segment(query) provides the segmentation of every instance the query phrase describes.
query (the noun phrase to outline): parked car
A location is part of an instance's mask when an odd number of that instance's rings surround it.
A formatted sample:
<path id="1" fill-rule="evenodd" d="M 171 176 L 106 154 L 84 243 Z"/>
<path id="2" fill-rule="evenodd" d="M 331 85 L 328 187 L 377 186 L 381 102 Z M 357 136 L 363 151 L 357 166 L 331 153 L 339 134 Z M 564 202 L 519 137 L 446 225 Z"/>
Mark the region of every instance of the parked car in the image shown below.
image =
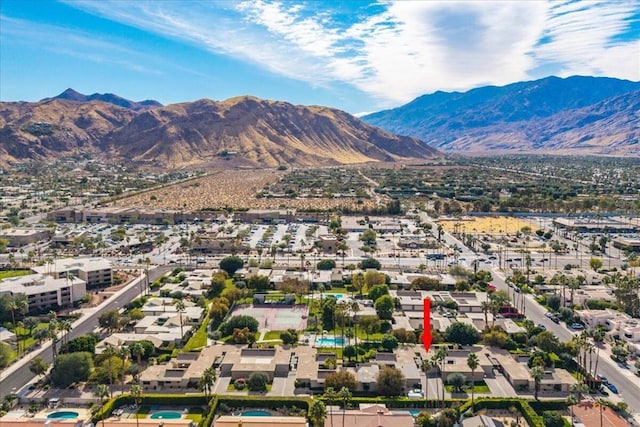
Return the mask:
<path id="1" fill-rule="evenodd" d="M 617 394 L 618 394 L 618 390 L 616 386 L 613 384 L 609 382 L 608 381 L 605 385 L 612 393 Z"/>
<path id="2" fill-rule="evenodd" d="M 584 325 L 580 324 L 582 323 L 573 323 L 569 326 L 573 329 L 578 330 L 582 330 L 584 329 Z"/>
<path id="3" fill-rule="evenodd" d="M 424 398 L 424 395 L 422 390 L 418 389 L 414 389 L 410 391 L 409 391 L 407 395 L 408 398 L 415 398 L 419 399 Z"/>
<path id="4" fill-rule="evenodd" d="M 537 325 L 537 327 L 543 330 L 546 330 L 546 326 L 543 324 L 541 323 Z"/>
<path id="5" fill-rule="evenodd" d="M 600 382 L 604 384 L 608 383 L 608 380 L 606 376 L 598 374 L 597 377 Z"/>

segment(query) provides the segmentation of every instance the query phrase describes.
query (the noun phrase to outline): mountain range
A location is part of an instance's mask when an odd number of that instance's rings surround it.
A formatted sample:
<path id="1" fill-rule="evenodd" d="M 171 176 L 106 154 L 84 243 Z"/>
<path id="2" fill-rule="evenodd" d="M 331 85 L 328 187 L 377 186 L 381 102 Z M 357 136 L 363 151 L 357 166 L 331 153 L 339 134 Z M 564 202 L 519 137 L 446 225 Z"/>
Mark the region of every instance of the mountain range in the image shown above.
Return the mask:
<path id="1" fill-rule="evenodd" d="M 576 76 L 564 79 L 556 77 L 498 87 L 488 86 L 464 92 L 439 92 L 422 96 L 403 106 L 357 118 L 343 111 L 321 106 L 304 106 L 243 96 L 220 101 L 206 99 L 163 106 L 159 102 L 150 100 L 134 102 L 113 94 L 84 95 L 69 88 L 58 96 L 35 102 L 0 102 L 0 165 L 29 158 L 46 160 L 81 152 L 112 160 L 171 168 L 205 164 L 235 167 L 319 166 L 441 157 L 443 152 L 470 154 L 541 153 L 640 156 L 640 83 L 614 79 Z"/>
<path id="2" fill-rule="evenodd" d="M 487 86 L 464 92 L 437 92 L 419 97 L 407 104 L 400 107 L 371 114 L 361 117 L 366 122 L 397 134 L 416 137 L 430 145 L 446 152 L 469 153 L 539 152 L 614 155 L 640 155 L 640 83 L 617 79 L 574 76 L 567 78 L 550 77 L 530 82 L 520 82 L 501 87 Z"/>
<path id="3" fill-rule="evenodd" d="M 206 99 L 163 106 L 154 101 L 133 102 L 115 95 L 83 95 L 69 89 L 58 96 L 37 102 L 5 102 L 0 104 L 0 157 L 5 163 L 25 159 L 48 159 L 80 152 L 87 152 L 110 159 L 162 167 L 179 167 L 207 164 L 222 164 L 229 166 L 262 167 L 293 166 L 316 166 L 440 157 L 440 152 L 412 137 L 400 137 L 369 125 L 342 111 L 320 106 L 297 106 L 284 102 L 270 101 L 248 96 L 238 97 L 219 102 Z"/>
<path id="4" fill-rule="evenodd" d="M 154 100 L 146 100 L 138 102 L 128 100 L 117 95 L 109 93 L 105 94 L 95 93 L 91 95 L 84 95 L 70 88 L 53 98 L 46 98 L 41 101 L 48 101 L 53 99 L 57 99 L 81 102 L 87 102 L 96 100 L 101 101 L 122 107 L 134 110 L 134 111 L 145 110 L 157 107 L 162 107 L 162 104 Z"/>

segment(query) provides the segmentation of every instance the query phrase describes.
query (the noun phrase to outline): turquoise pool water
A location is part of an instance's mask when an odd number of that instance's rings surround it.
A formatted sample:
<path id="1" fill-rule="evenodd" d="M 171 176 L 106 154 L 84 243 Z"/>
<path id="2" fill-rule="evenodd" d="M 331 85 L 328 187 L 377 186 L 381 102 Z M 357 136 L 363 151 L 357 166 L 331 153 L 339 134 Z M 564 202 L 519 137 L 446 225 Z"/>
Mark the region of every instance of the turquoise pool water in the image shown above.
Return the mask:
<path id="1" fill-rule="evenodd" d="M 57 411 L 52 413 L 47 416 L 48 419 L 73 419 L 78 418 L 79 414 L 78 412 L 70 411 Z"/>
<path id="2" fill-rule="evenodd" d="M 160 411 L 153 414 L 148 418 L 153 419 L 179 419 L 183 416 L 180 412 L 174 411 Z"/>
<path id="3" fill-rule="evenodd" d="M 338 299 L 339 299 L 343 298 L 343 294 L 325 293 L 322 294 L 323 297 L 332 296 Z"/>
<path id="4" fill-rule="evenodd" d="M 271 416 L 271 413 L 267 411 L 255 410 L 251 410 L 249 411 L 245 411 L 240 414 L 243 416 Z"/>
<path id="5" fill-rule="evenodd" d="M 414 409 L 410 409 L 412 410 L 409 410 L 410 414 L 415 418 L 416 417 L 420 414 L 421 410 Z"/>
<path id="6" fill-rule="evenodd" d="M 330 338 L 317 338 L 315 342 L 316 347 L 321 347 L 340 346 L 344 343 L 344 339 L 341 337 L 334 337 Z"/>

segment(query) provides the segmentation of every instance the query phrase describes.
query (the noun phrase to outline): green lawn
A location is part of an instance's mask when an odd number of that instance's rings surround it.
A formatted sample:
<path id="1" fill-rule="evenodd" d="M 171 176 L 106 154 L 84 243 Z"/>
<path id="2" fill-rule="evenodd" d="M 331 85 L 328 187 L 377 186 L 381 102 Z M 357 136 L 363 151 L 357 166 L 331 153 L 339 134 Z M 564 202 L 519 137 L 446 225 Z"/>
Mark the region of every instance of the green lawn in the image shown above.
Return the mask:
<path id="1" fill-rule="evenodd" d="M 20 339 L 20 344 L 21 348 L 28 348 L 36 342 L 35 338 L 32 337 L 27 328 L 18 327 L 13 329 L 13 331 Z M 40 322 L 34 329 L 34 331 L 38 329 L 48 329 L 48 322 Z"/>
<path id="2" fill-rule="evenodd" d="M 188 411 L 186 418 L 197 423 L 199 423 L 201 420 L 204 413 L 204 409 L 201 407 L 190 407 Z"/>
<path id="3" fill-rule="evenodd" d="M 233 392 L 237 391 L 244 392 L 248 392 L 250 391 L 247 385 L 243 390 L 237 390 L 232 382 L 227 386 L 227 391 Z M 264 393 L 270 392 L 272 388 L 272 384 L 267 384 L 266 386 L 266 390 Z"/>
<path id="4" fill-rule="evenodd" d="M 146 405 L 142 405 L 139 409 L 135 415 L 134 418 L 140 419 L 144 419 L 147 418 L 151 411 L 151 410 L 150 406 Z"/>
<path id="5" fill-rule="evenodd" d="M 488 387 L 484 381 L 477 381 L 474 386 L 474 390 L 475 394 L 490 394 L 491 392 L 490 388 Z M 470 394 L 472 393 L 471 387 L 467 386 L 466 387 L 463 393 Z M 452 393 L 453 391 L 453 386 L 449 385 L 446 385 L 445 388 L 448 392 Z"/>
<path id="6" fill-rule="evenodd" d="M 282 331 L 276 331 L 270 331 L 265 334 L 264 339 L 265 340 L 275 340 L 280 339 L 280 335 Z"/>
<path id="7" fill-rule="evenodd" d="M 0 271 L 0 280 L 8 278 L 23 276 L 30 274 L 30 270 L 26 269 L 28 270 L 12 270 Z"/>
<path id="8" fill-rule="evenodd" d="M 205 347 L 207 343 L 207 329 L 209 322 L 209 314 L 203 319 L 202 323 L 196 333 L 192 336 L 184 347 L 183 351 L 191 351 L 199 349 Z"/>

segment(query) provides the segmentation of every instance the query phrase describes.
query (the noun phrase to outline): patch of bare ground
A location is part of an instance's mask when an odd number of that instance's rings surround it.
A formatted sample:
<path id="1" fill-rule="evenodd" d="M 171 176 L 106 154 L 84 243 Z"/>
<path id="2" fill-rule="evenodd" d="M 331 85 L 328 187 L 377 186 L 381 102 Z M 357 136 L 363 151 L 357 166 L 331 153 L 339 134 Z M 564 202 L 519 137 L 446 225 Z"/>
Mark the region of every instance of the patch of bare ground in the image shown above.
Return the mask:
<path id="1" fill-rule="evenodd" d="M 271 184 L 281 178 L 287 172 L 274 170 L 226 170 L 216 172 L 199 179 L 192 180 L 139 194 L 116 201 L 116 206 L 152 209 L 164 209 L 194 211 L 206 209 L 211 209 L 215 210 L 224 208 L 239 209 L 277 209 L 316 210 L 327 211 L 343 208 L 355 210 L 374 207 L 373 201 L 365 200 L 358 201 L 354 198 L 260 198 L 256 195 L 267 185 Z"/>

